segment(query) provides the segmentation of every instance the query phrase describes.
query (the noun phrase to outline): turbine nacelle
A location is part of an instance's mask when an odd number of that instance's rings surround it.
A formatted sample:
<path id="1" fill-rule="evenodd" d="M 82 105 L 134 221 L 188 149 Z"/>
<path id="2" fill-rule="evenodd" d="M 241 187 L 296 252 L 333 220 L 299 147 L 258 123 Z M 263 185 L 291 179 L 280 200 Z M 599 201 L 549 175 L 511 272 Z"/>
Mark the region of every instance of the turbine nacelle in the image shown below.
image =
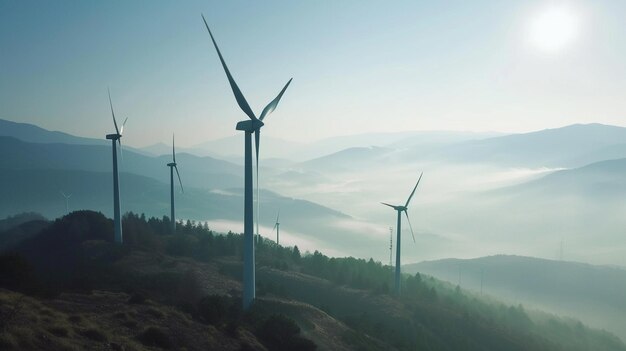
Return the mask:
<path id="1" fill-rule="evenodd" d="M 408 207 L 400 205 L 392 205 L 387 203 L 381 202 L 381 204 L 385 205 L 392 208 L 397 211 L 407 211 L 408 209 Z"/>
<path id="2" fill-rule="evenodd" d="M 106 139 L 113 140 L 118 140 L 123 136 L 120 134 L 115 133 L 117 134 L 108 134 L 106 135 Z"/>
<path id="3" fill-rule="evenodd" d="M 264 124 L 261 120 L 255 119 L 248 119 L 250 120 L 246 120 L 238 122 L 236 126 L 236 130 L 239 130 L 249 132 L 254 132 L 258 130 L 262 127 L 264 126 Z"/>
<path id="4" fill-rule="evenodd" d="M 168 163 L 167 166 L 170 167 L 175 167 L 178 165 L 174 162 L 170 163 Z"/>

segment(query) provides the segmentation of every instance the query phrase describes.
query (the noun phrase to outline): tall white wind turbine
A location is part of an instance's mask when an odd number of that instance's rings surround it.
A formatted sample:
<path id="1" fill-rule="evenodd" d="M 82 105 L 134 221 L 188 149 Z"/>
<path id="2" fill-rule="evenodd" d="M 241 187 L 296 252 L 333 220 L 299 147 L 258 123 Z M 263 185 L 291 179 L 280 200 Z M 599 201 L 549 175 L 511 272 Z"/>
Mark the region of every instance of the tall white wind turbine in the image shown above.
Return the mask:
<path id="1" fill-rule="evenodd" d="M 252 170 L 252 136 L 253 132 L 255 136 L 256 164 L 257 192 L 257 202 L 258 200 L 258 177 L 259 165 L 260 129 L 264 125 L 263 121 L 265 117 L 275 110 L 282 96 L 289 85 L 292 79 L 289 80 L 280 92 L 262 111 L 259 117 L 255 115 L 235 81 L 230 72 L 226 64 L 204 16 L 202 16 L 206 28 L 209 33 L 236 100 L 240 108 L 250 119 L 242 121 L 237 123 L 236 130 L 245 131 L 245 156 L 244 179 L 244 240 L 243 305 L 244 310 L 248 310 L 255 298 L 255 269 L 254 246 L 254 222 Z"/>
<path id="2" fill-rule="evenodd" d="M 174 169 L 178 178 L 181 189 L 181 192 L 185 192 L 183 186 L 177 166 L 176 160 L 175 145 L 174 135 L 173 134 L 172 143 L 172 162 L 167 164 L 168 167 L 170 167 L 170 183 L 171 205 L 171 233 L 174 234 L 176 233 L 175 207 L 175 202 L 174 181 Z"/>
<path id="3" fill-rule="evenodd" d="M 397 211 L 397 228 L 396 251 L 396 256 L 395 279 L 395 288 L 396 294 L 400 295 L 401 289 L 401 215 L 403 211 L 405 215 L 409 224 L 414 243 L 415 243 L 415 239 L 411 223 L 407 212 L 409 204 L 417 188 L 422 177 L 423 173 L 422 173 L 419 178 L 413 190 L 407 200 L 405 205 L 393 205 L 386 203 L 382 202 L 382 204 L 390 207 Z"/>
<path id="4" fill-rule="evenodd" d="M 122 151 L 121 146 L 121 139 L 127 118 L 124 121 L 120 129 L 118 126 L 115 116 L 111 98 L 110 91 L 108 92 L 111 111 L 115 129 L 115 134 L 106 134 L 106 139 L 111 140 L 112 142 L 113 170 L 113 186 L 114 208 L 114 241 L 119 244 L 123 243 L 122 227 L 121 218 L 120 202 L 119 179 L 117 155 L 117 144 L 120 148 L 120 156 Z"/>

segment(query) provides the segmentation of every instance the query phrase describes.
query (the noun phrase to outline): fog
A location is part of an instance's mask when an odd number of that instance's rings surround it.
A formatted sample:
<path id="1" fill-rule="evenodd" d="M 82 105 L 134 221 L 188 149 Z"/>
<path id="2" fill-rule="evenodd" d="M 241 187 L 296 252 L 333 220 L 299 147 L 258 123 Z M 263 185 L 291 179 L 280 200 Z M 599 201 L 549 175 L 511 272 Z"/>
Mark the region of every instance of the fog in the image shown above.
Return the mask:
<path id="1" fill-rule="evenodd" d="M 414 228 L 416 244 L 412 239 L 406 217 L 402 217 L 402 261 L 407 263 L 451 257 L 468 258 L 498 254 L 513 254 L 559 259 L 561 243 L 566 258 L 584 262 L 625 266 L 626 241 L 620 233 L 626 222 L 620 214 L 624 207 L 619 201 L 618 190 L 609 194 L 596 192 L 592 188 L 602 185 L 606 175 L 598 175 L 573 186 L 576 191 L 569 193 L 550 186 L 546 182 L 564 183 L 548 177 L 556 173 L 576 171 L 577 167 L 561 167 L 550 161 L 544 166 L 526 166 L 524 161 L 513 166 L 487 160 L 457 161 L 443 153 L 448 147 L 462 145 L 465 140 L 417 146 L 427 151 L 422 155 L 415 152 L 415 147 L 394 147 L 398 143 L 387 136 L 379 140 L 371 137 L 365 145 L 362 137 L 355 138 L 355 147 L 337 150 L 329 155 L 309 160 L 286 159 L 282 162 L 271 162 L 272 167 L 263 167 L 265 159 L 261 159 L 261 187 L 288 197 L 303 199 L 340 211 L 352 218 L 331 221 L 319 226 L 300 227 L 294 234 L 303 236 L 311 242 L 317 237 L 316 247 L 309 247 L 303 242 L 304 248 L 338 252 L 361 257 L 373 257 L 386 263 L 389 258 L 389 227 L 396 227 L 396 212 L 379 203 L 404 204 L 421 171 L 424 175 L 408 210 Z M 273 214 L 261 209 L 261 224 L 269 225 Z M 320 235 L 320 230 L 335 230 L 332 236 Z M 289 217 L 281 217 L 285 229 L 289 230 Z M 525 150 L 510 150 L 514 158 Z M 564 160 L 572 155 L 563 155 Z"/>

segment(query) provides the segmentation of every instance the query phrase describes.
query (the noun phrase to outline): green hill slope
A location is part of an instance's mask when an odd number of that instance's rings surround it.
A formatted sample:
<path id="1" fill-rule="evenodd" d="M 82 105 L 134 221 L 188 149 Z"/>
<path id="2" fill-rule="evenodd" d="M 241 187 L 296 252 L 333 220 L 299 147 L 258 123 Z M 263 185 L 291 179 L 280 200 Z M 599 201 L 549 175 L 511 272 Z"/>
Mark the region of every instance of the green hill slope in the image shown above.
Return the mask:
<path id="1" fill-rule="evenodd" d="M 481 299 L 431 278 L 426 279 L 418 275 L 404 277 L 404 293 L 400 298 L 389 294 L 391 269 L 376 262 L 351 258 L 329 258 L 318 252 L 302 255 L 297 248 L 285 248 L 263 239 L 257 246 L 257 285 L 258 299 L 250 312 L 242 313 L 240 309 L 241 235 L 219 235 L 202 226 L 180 224 L 176 235 L 167 235 L 168 222 L 128 214 L 124 220 L 125 244 L 121 246 L 112 243 L 112 222 L 98 213 L 83 211 L 74 213 L 53 222 L 37 235 L 21 242 L 12 253 L 0 256 L 0 287 L 29 294 L 34 309 L 49 309 L 53 312 L 35 312 L 37 333 L 25 333 L 26 324 L 5 324 L 0 339 L 8 347 L 18 348 L 22 345 L 39 345 L 38 334 L 50 339 L 48 346 L 64 342 L 71 347 L 111 347 L 112 343 L 131 349 L 151 349 L 153 341 L 171 349 L 210 347 L 212 340 L 224 340 L 223 350 L 235 347 L 263 350 L 313 349 L 338 350 L 626 350 L 626 346 L 610 334 L 590 329 L 577 322 Z M 51 323 L 57 318 L 69 319 L 74 314 L 85 315 L 86 326 L 65 325 L 65 331 L 51 329 Z M 5 317 L 19 307 L 15 293 L 2 291 L 0 298 L 14 302 L 4 304 L 1 310 Z M 186 328 L 191 336 L 202 339 L 191 345 L 187 337 Z"/>

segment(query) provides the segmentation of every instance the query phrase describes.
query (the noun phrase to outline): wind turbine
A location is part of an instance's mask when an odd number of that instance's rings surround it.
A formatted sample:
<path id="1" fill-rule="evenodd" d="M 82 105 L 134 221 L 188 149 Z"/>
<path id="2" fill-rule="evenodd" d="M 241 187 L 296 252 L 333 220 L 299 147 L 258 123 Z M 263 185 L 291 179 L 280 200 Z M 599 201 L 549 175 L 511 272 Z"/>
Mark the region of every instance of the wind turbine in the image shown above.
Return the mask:
<path id="1" fill-rule="evenodd" d="M 121 146 L 121 139 L 127 118 L 124 121 L 120 129 L 117 124 L 109 91 L 108 93 L 111 111 L 115 129 L 115 134 L 107 134 L 105 138 L 112 141 L 113 171 L 113 186 L 114 208 L 114 241 L 119 244 L 123 243 L 122 226 L 121 220 L 120 203 L 119 180 L 116 141 L 120 148 L 120 156 L 122 151 Z"/>
<path id="2" fill-rule="evenodd" d="M 71 198 L 72 194 L 66 194 L 62 191 L 60 190 L 61 195 L 63 196 L 65 200 L 66 214 L 70 213 L 69 212 L 69 198 Z"/>
<path id="3" fill-rule="evenodd" d="M 176 160 L 174 135 L 173 134 L 172 143 L 172 162 L 167 164 L 168 167 L 170 167 L 170 181 L 171 185 L 170 189 L 171 197 L 171 226 L 172 226 L 171 230 L 172 234 L 176 233 L 175 209 L 174 180 L 174 171 L 175 169 L 181 188 L 181 192 L 184 192 L 184 190 L 180 176 L 177 166 Z"/>
<path id="4" fill-rule="evenodd" d="M 276 221 L 274 227 L 272 231 L 275 229 L 276 229 L 276 242 L 278 246 L 279 244 L 279 229 L 280 225 L 279 218 L 280 212 L 279 210 L 277 216 Z"/>
<path id="5" fill-rule="evenodd" d="M 289 85 L 292 79 L 289 80 L 280 92 L 262 111 L 259 117 L 255 115 L 231 74 L 226 64 L 204 16 L 202 15 L 203 21 L 210 36 L 237 102 L 242 111 L 250 118 L 237 123 L 236 130 L 245 131 L 245 152 L 244 183 L 244 259 L 243 285 L 244 287 L 243 296 L 243 307 L 245 311 L 250 307 L 255 298 L 255 270 L 253 221 L 254 215 L 253 205 L 252 160 L 252 142 L 251 138 L 253 133 L 255 134 L 256 166 L 257 190 L 257 207 L 258 205 L 258 181 L 259 165 L 260 129 L 264 125 L 263 121 L 265 117 L 275 110 L 282 96 Z"/>
<path id="6" fill-rule="evenodd" d="M 381 202 L 382 204 L 390 207 L 397 211 L 397 231 L 396 250 L 395 285 L 395 290 L 398 295 L 401 291 L 401 235 L 401 215 L 403 211 L 405 215 L 409 224 L 414 243 L 415 243 L 415 239 L 411 223 L 407 212 L 409 204 L 417 188 L 422 177 L 423 173 L 422 173 L 419 178 L 413 190 L 407 200 L 405 206 L 399 205 L 392 205 L 387 203 Z"/>

